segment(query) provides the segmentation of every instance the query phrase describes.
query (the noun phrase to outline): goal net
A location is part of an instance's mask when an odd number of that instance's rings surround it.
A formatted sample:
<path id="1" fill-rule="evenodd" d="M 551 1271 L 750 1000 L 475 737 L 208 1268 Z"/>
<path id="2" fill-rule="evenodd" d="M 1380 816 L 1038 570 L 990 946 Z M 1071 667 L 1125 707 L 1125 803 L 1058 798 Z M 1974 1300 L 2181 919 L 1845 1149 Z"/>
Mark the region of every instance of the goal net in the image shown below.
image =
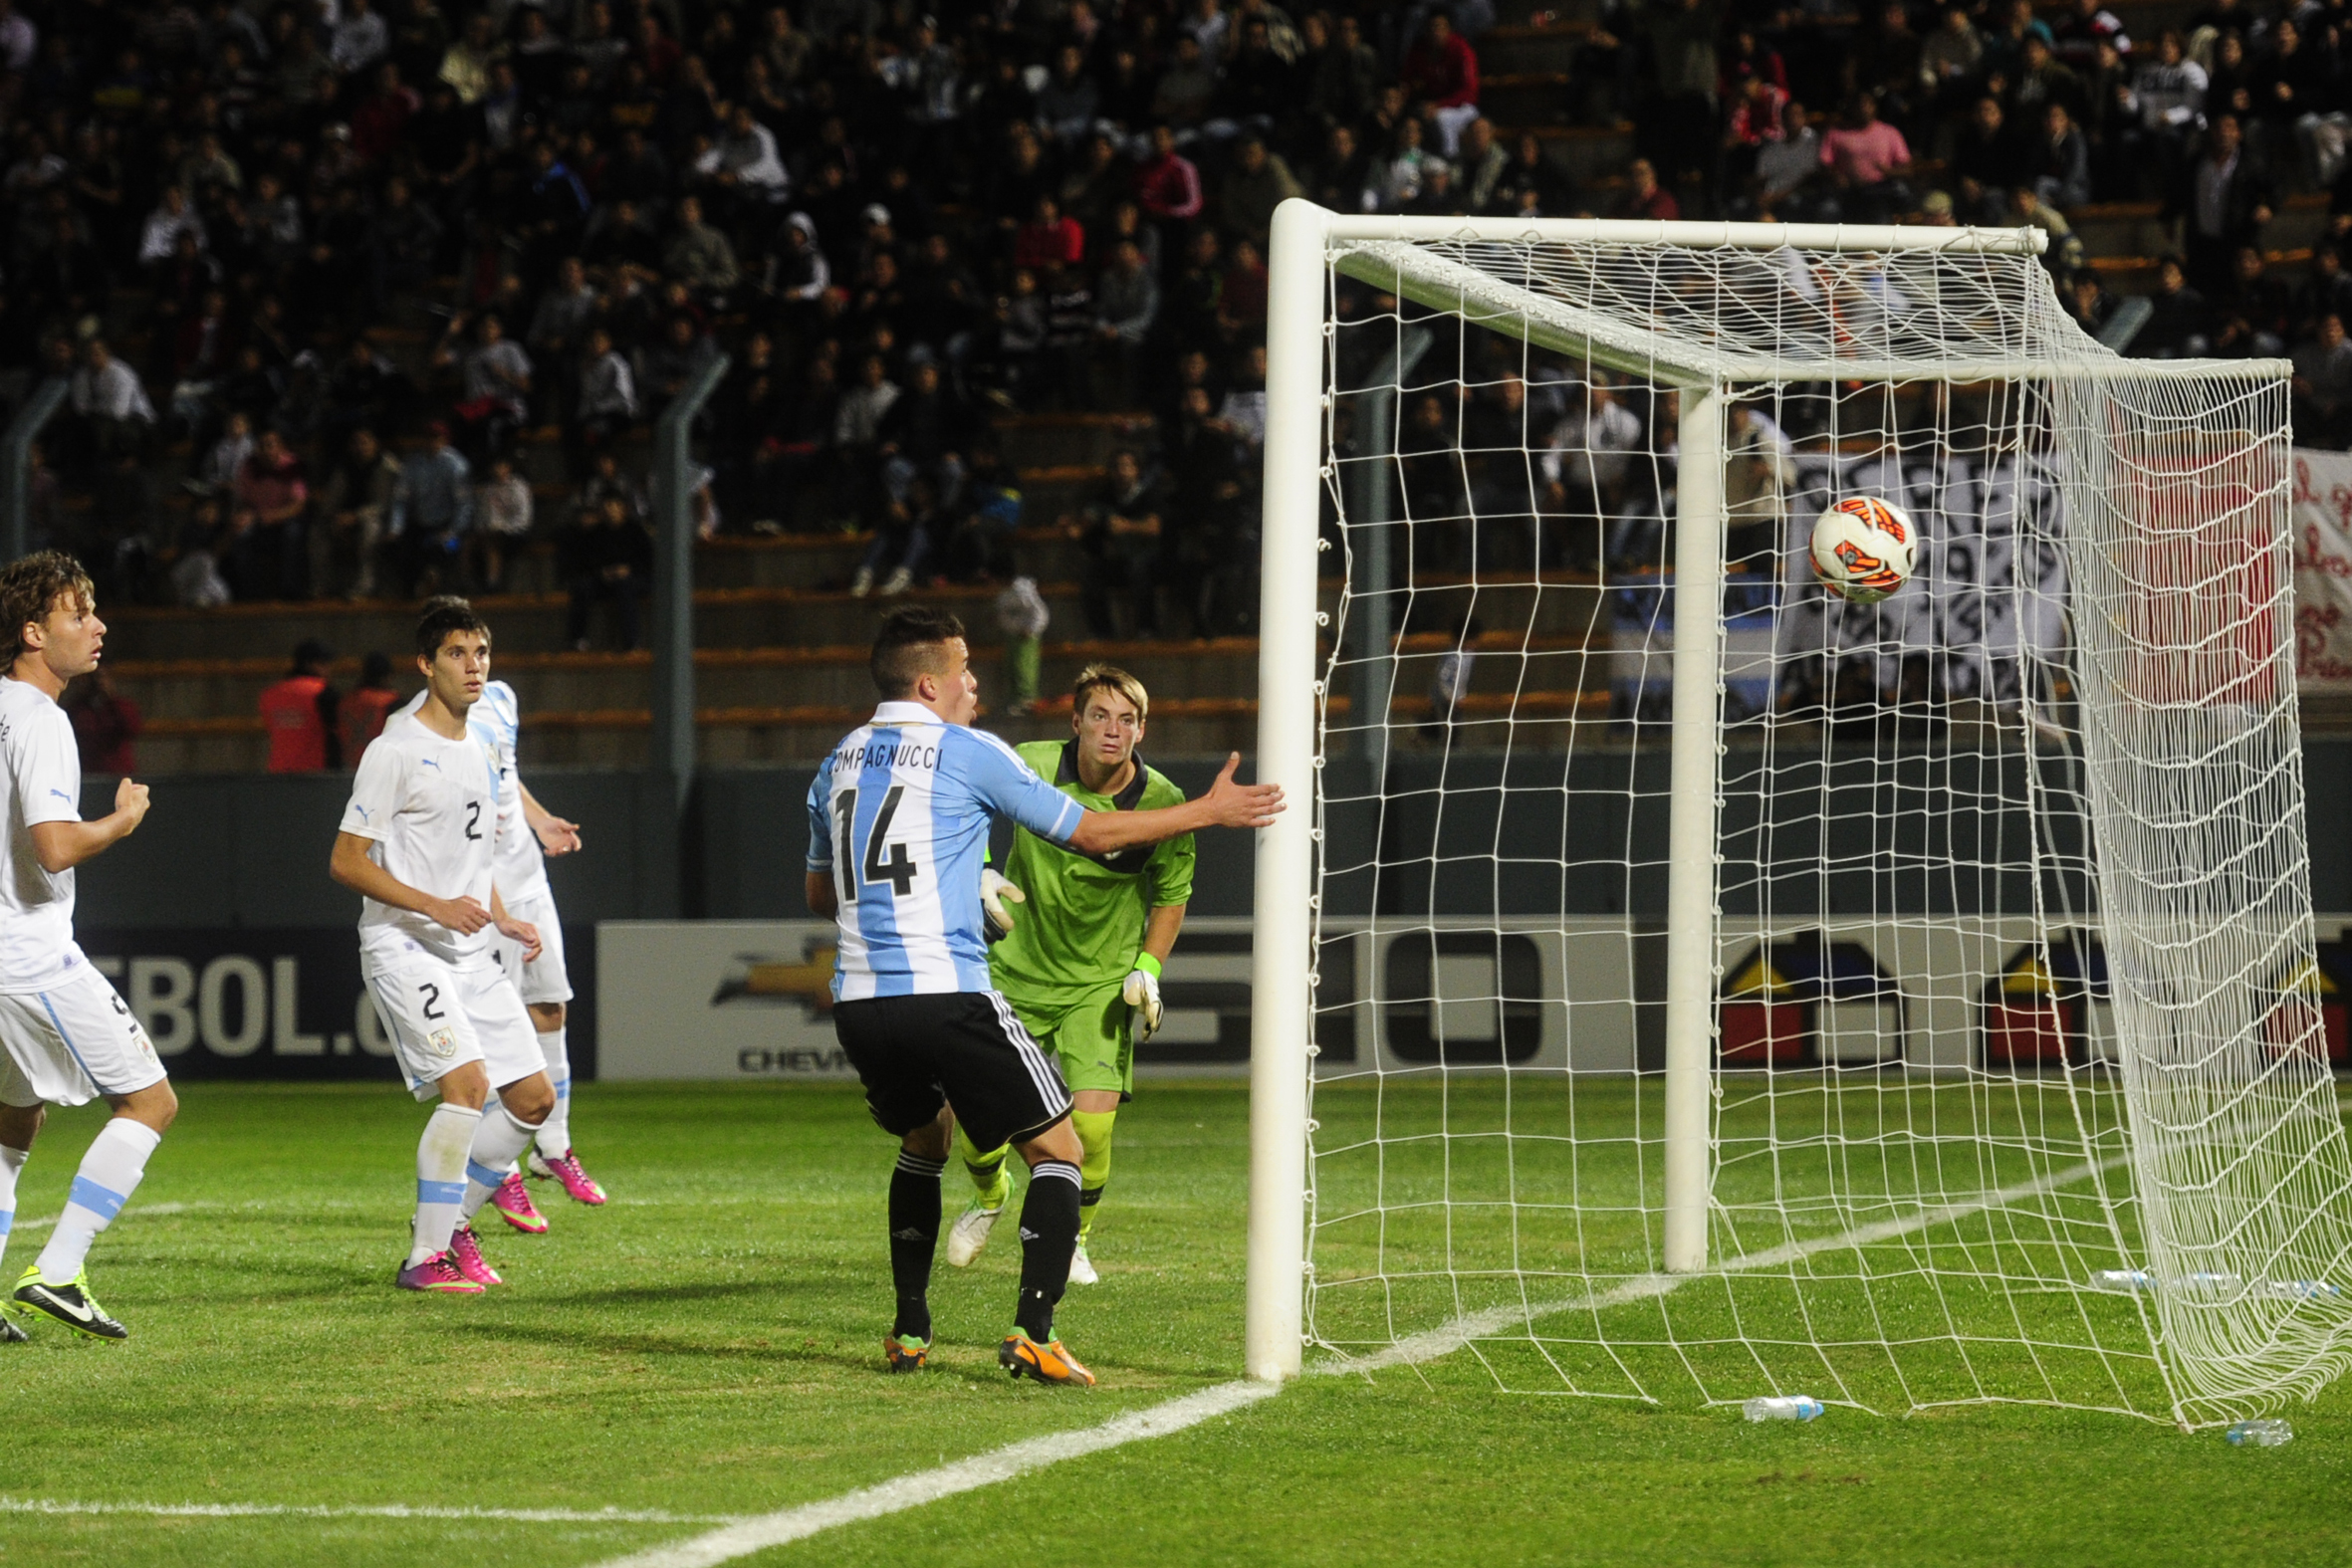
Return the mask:
<path id="1" fill-rule="evenodd" d="M 1795 1393 L 1882 1412 L 1994 1399 L 2103 1409 L 2202 1427 L 2315 1393 L 2352 1355 L 2352 1173 L 2333 1078 L 2347 1047 L 2316 964 L 2291 640 L 2285 367 L 2120 360 L 2065 319 L 2026 233 L 1345 219 L 1291 207 L 1279 232 L 1268 466 L 1264 751 L 1299 816 L 1261 844 L 1251 1354 L 1365 1370 L 1411 1362 L 1425 1378 L 1677 1404 Z M 1807 563 L 1812 519 L 1856 495 L 1894 501 L 1921 536 L 1913 578 L 1883 604 L 1829 598 Z"/>

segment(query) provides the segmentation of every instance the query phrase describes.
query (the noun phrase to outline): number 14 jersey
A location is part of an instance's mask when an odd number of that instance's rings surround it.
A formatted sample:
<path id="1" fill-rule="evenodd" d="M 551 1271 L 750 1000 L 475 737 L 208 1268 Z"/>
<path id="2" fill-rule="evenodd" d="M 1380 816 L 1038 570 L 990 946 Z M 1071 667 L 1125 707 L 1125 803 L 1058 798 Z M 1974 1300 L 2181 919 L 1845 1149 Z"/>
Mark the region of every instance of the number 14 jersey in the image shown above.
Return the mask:
<path id="1" fill-rule="evenodd" d="M 491 904 L 498 790 L 492 759 L 479 738 L 470 732 L 452 741 L 432 732 L 410 714 L 394 715 L 362 756 L 340 830 L 374 841 L 369 856 L 399 881 L 437 898 L 473 897 L 487 910 Z M 425 917 L 365 899 L 359 924 L 362 953 L 388 957 L 415 947 L 458 969 L 491 963 L 492 926 L 464 936 Z"/>
<path id="2" fill-rule="evenodd" d="M 1044 781 L 997 736 L 946 723 L 918 702 L 882 702 L 869 723 L 846 736 L 822 764 L 808 798 L 810 837 L 807 869 L 831 873 L 837 899 L 838 959 L 831 989 L 837 1001 L 992 990 L 978 892 L 992 817 L 1001 813 L 1040 836 L 1062 844 L 1076 828 L 1084 807 Z"/>

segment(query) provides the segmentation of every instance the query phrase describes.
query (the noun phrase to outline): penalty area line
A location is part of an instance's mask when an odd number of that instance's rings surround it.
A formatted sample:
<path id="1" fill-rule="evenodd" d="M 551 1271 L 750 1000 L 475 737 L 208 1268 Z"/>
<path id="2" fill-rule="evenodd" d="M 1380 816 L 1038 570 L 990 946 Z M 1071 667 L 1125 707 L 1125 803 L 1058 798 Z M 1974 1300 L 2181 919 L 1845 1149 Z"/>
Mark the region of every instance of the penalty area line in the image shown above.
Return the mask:
<path id="1" fill-rule="evenodd" d="M 658 1510 L 506 1509 L 473 1507 L 389 1505 L 317 1505 L 238 1503 L 176 1504 L 122 1503 L 24 1498 L 0 1495 L 0 1513 L 61 1516 L 110 1515 L 210 1518 L 285 1517 L 316 1518 L 358 1518 L 582 1524 L 704 1524 L 734 1522 L 744 1516 L 721 1514 L 684 1514 Z"/>
<path id="2" fill-rule="evenodd" d="M 1034 1438 L 929 1470 L 916 1472 L 828 1499 L 737 1522 L 701 1536 L 613 1559 L 597 1568 L 707 1568 L 845 1525 L 927 1505 L 934 1501 L 1015 1478 L 1044 1467 L 1137 1442 L 1164 1437 L 1248 1407 L 1279 1393 L 1279 1384 L 1237 1380 L 1120 1416 L 1098 1426 Z"/>

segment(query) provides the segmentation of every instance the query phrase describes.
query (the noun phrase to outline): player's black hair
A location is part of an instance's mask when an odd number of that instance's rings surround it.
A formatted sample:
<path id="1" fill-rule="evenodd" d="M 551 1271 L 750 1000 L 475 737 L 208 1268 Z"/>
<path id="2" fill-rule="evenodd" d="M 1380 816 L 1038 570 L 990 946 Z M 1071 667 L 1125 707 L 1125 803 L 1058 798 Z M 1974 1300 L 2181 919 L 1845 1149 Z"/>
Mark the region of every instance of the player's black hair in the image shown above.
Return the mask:
<path id="1" fill-rule="evenodd" d="M 885 615 L 872 648 L 868 669 L 878 693 L 885 699 L 902 699 L 909 695 L 920 675 L 943 672 L 946 667 L 944 643 L 966 636 L 961 619 L 935 607 L 910 605 L 894 608 Z"/>
<path id="2" fill-rule="evenodd" d="M 333 650 L 324 642 L 316 638 L 306 638 L 297 645 L 292 656 L 292 670 L 298 674 L 306 673 L 315 667 L 331 664 L 335 657 Z"/>
<path id="3" fill-rule="evenodd" d="M 23 650 L 22 633 L 26 624 L 45 621 L 61 596 L 71 595 L 85 608 L 94 601 L 94 584 L 78 560 L 62 552 L 49 551 L 26 555 L 0 570 L 0 657 L 11 664 Z"/>
<path id="4" fill-rule="evenodd" d="M 417 624 L 415 648 L 418 656 L 429 662 L 434 658 L 447 638 L 453 633 L 476 632 L 488 643 L 491 633 L 486 623 L 466 598 L 453 595 L 439 595 L 426 601 Z"/>
<path id="5" fill-rule="evenodd" d="M 363 686 L 380 687 L 389 685 L 391 676 L 391 662 L 389 656 L 379 650 L 370 650 L 363 658 L 361 680 Z"/>

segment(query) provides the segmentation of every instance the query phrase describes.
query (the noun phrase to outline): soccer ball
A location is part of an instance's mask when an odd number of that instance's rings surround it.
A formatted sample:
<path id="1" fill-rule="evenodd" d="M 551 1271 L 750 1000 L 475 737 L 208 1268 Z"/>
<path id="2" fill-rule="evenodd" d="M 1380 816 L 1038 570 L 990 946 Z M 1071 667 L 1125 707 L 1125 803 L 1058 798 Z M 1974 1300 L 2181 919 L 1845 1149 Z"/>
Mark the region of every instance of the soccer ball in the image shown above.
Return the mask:
<path id="1" fill-rule="evenodd" d="M 1811 559 L 1816 573 L 1830 594 L 1856 604 L 1875 603 L 1895 593 L 1911 576 L 1916 561 L 1917 532 L 1909 516 L 1892 502 L 1870 497 L 1852 497 L 1836 503 L 1817 518 L 1811 538 Z"/>

